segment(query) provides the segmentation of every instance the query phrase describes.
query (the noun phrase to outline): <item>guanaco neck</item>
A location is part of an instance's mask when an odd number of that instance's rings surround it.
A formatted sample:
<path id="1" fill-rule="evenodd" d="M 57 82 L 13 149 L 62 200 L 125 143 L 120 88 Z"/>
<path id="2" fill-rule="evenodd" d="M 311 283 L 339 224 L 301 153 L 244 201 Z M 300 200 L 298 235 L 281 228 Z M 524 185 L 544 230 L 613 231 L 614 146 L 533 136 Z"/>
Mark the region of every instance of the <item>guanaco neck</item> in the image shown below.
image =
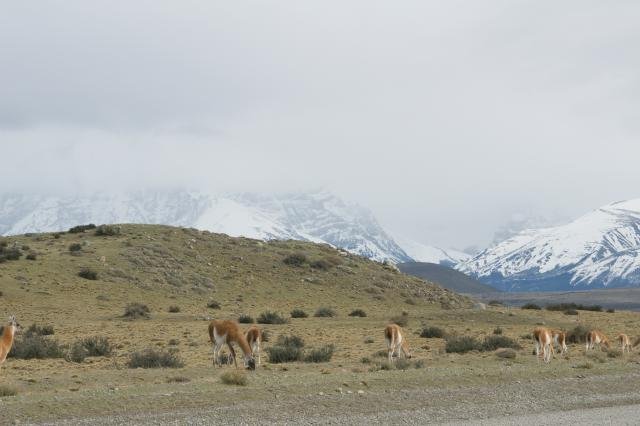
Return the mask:
<path id="1" fill-rule="evenodd" d="M 243 352 L 245 358 L 249 358 L 253 356 L 253 354 L 251 348 L 246 339 L 243 335 L 240 334 L 237 339 L 237 342 Z"/>

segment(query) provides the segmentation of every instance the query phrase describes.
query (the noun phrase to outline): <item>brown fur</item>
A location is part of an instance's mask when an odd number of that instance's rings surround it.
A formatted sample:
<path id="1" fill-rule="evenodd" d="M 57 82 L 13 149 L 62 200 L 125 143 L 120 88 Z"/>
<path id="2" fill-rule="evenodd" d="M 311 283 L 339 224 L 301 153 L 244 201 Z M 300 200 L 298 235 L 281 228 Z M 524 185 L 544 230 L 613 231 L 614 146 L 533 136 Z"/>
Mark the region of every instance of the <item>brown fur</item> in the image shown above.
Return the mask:
<path id="1" fill-rule="evenodd" d="M 385 327 L 384 333 L 388 349 L 388 356 L 389 362 L 393 362 L 394 353 L 398 352 L 398 358 L 402 354 L 407 358 L 411 358 L 411 355 L 408 344 L 403 334 L 401 327 L 396 324 L 390 324 Z"/>
<path id="2" fill-rule="evenodd" d="M 533 330 L 533 334 L 536 344 L 536 356 L 538 360 L 542 349 L 543 360 L 547 363 L 549 363 L 551 359 L 553 341 L 552 332 L 548 329 L 544 327 L 537 327 Z"/>
<path id="3" fill-rule="evenodd" d="M 219 351 L 224 343 L 228 346 L 237 369 L 237 364 L 235 352 L 232 343 L 237 343 L 240 347 L 244 355 L 245 363 L 249 369 L 255 369 L 255 363 L 252 351 L 239 325 L 236 321 L 228 320 L 214 320 L 210 322 L 208 329 L 210 340 L 214 347 L 214 365 L 218 364 Z"/>
<path id="4" fill-rule="evenodd" d="M 245 336 L 247 342 L 251 347 L 253 354 L 257 356 L 257 364 L 260 365 L 261 363 L 260 347 L 262 339 L 262 334 L 260 329 L 257 326 L 253 325 L 246 331 Z"/>
<path id="5" fill-rule="evenodd" d="M 4 327 L 2 335 L 0 338 L 0 366 L 4 363 L 13 345 L 15 334 L 18 332 L 20 325 L 16 322 L 15 317 L 11 316 L 8 324 Z"/>
<path id="6" fill-rule="evenodd" d="M 626 334 L 622 333 L 617 336 L 617 339 L 621 347 L 621 350 L 623 354 L 625 351 L 630 352 L 631 350 L 631 344 L 630 339 Z"/>
<path id="7" fill-rule="evenodd" d="M 593 349 L 595 345 L 599 346 L 603 344 L 606 348 L 610 348 L 610 344 L 609 340 L 606 335 L 604 335 L 601 331 L 597 330 L 592 330 L 587 333 L 586 338 L 586 351 Z"/>
<path id="8" fill-rule="evenodd" d="M 555 344 L 559 345 L 561 349 L 561 355 L 564 355 L 568 350 L 566 343 L 566 332 L 562 330 L 556 330 L 551 330 L 552 338 L 551 350 L 552 354 L 555 354 Z"/>

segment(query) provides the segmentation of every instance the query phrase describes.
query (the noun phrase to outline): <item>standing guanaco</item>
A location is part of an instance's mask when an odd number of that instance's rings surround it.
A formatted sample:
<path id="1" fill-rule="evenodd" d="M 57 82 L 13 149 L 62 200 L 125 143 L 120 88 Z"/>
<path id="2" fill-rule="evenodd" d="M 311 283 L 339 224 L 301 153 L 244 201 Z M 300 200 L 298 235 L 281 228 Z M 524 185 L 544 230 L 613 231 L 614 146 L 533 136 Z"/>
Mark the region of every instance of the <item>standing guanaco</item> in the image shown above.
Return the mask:
<path id="1" fill-rule="evenodd" d="M 3 332 L 1 337 L 0 335 L 0 368 L 5 361 L 13 345 L 15 335 L 20 329 L 20 324 L 16 320 L 15 316 L 9 316 L 9 323 L 4 327 Z"/>
<path id="2" fill-rule="evenodd" d="M 219 351 L 225 343 L 229 347 L 234 363 L 237 369 L 237 364 L 235 352 L 232 344 L 237 343 L 240 347 L 244 356 L 244 364 L 247 369 L 254 370 L 256 365 L 251 348 L 248 343 L 239 325 L 236 321 L 228 320 L 214 320 L 210 322 L 208 329 L 210 340 L 213 346 L 213 361 L 214 365 L 219 365 Z"/>

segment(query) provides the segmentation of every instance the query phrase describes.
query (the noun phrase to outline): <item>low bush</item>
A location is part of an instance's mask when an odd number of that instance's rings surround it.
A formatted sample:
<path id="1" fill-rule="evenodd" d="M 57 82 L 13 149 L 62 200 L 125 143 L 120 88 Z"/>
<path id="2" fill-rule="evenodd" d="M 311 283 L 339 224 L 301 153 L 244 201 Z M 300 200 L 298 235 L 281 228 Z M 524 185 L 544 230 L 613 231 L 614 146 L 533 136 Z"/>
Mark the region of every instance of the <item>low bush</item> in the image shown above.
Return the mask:
<path id="1" fill-rule="evenodd" d="M 445 352 L 450 353 L 466 353 L 478 349 L 479 345 L 478 341 L 474 338 L 469 336 L 452 336 L 446 338 Z"/>
<path id="2" fill-rule="evenodd" d="M 291 318 L 307 318 L 308 316 L 308 314 L 304 311 L 301 309 L 295 309 L 290 312 Z"/>
<path id="3" fill-rule="evenodd" d="M 171 377 L 168 377 L 166 381 L 168 383 L 187 383 L 191 381 L 188 377 L 184 376 L 175 376 Z"/>
<path id="4" fill-rule="evenodd" d="M 446 337 L 446 333 L 444 329 L 437 327 L 426 327 L 421 331 L 420 336 L 420 337 L 425 338 L 442 338 Z"/>
<path id="5" fill-rule="evenodd" d="M 31 252 L 27 254 L 26 257 L 27 260 L 33 260 L 31 261 L 37 260 L 37 253 L 33 252 Z"/>
<path id="6" fill-rule="evenodd" d="M 83 363 L 88 354 L 88 352 L 81 342 L 77 341 L 72 345 L 66 358 L 69 362 L 79 363 Z"/>
<path id="7" fill-rule="evenodd" d="M 573 303 L 558 303 L 556 304 L 551 304 L 546 306 L 545 309 L 551 311 L 558 311 L 579 310 L 601 312 L 603 311 L 602 306 L 598 305 L 585 305 Z"/>
<path id="8" fill-rule="evenodd" d="M 304 340 L 298 336 L 294 335 L 285 336 L 287 335 L 282 335 L 277 338 L 276 345 L 300 348 L 304 348 L 305 344 Z"/>
<path id="9" fill-rule="evenodd" d="M 15 247 L 0 247 L 0 263 L 7 261 L 17 261 L 22 257 L 23 253 L 19 248 Z"/>
<path id="10" fill-rule="evenodd" d="M 26 335 L 24 338 L 15 340 L 11 350 L 8 356 L 17 359 L 36 359 L 59 358 L 64 358 L 64 352 L 63 347 L 59 344 L 57 340 L 43 336 L 37 335 L 33 335 L 28 337 Z"/>
<path id="11" fill-rule="evenodd" d="M 520 349 L 521 347 L 518 342 L 513 339 L 506 336 L 498 335 L 493 335 L 485 338 L 481 345 L 478 347 L 480 351 L 494 351 L 499 348 L 505 348 Z"/>
<path id="12" fill-rule="evenodd" d="M 578 311 L 574 309 L 569 309 L 563 312 L 565 313 L 563 314 L 568 315 L 578 315 Z"/>
<path id="13" fill-rule="evenodd" d="M 311 268 L 312 268 L 325 271 L 329 270 L 333 265 L 327 261 L 323 259 L 319 259 L 314 261 L 310 263 Z"/>
<path id="14" fill-rule="evenodd" d="M 170 307 L 169 305 L 168 312 L 171 313 L 179 313 L 181 310 L 179 306 L 175 305 L 171 305 Z"/>
<path id="15" fill-rule="evenodd" d="M 365 311 L 361 309 L 356 309 L 349 313 L 349 316 L 354 317 L 366 317 L 367 315 Z"/>
<path id="16" fill-rule="evenodd" d="M 534 303 L 527 303 L 523 305 L 522 304 L 521 309 L 530 310 L 541 310 L 542 308 L 538 305 Z"/>
<path id="17" fill-rule="evenodd" d="M 271 346 L 266 349 L 269 357 L 269 362 L 276 364 L 279 363 L 294 362 L 300 360 L 302 357 L 302 349 L 297 347 L 291 346 L 284 346 L 274 345 L 276 346 Z"/>
<path id="18" fill-rule="evenodd" d="M 81 225 L 75 226 L 69 229 L 68 232 L 73 234 L 74 233 L 82 233 L 88 230 L 97 228 L 95 224 L 89 224 L 87 225 Z M 60 234 L 55 234 L 58 235 Z"/>
<path id="19" fill-rule="evenodd" d="M 25 337 L 40 336 L 46 336 L 54 334 L 54 330 L 53 326 L 49 325 L 40 326 L 34 323 L 25 330 L 24 335 Z"/>
<path id="20" fill-rule="evenodd" d="M 371 337 L 369 336 L 364 339 L 364 343 L 367 344 L 371 344 L 375 342 L 375 340 Z"/>
<path id="21" fill-rule="evenodd" d="M 395 360 L 394 365 L 396 369 L 401 370 L 406 370 L 410 368 L 411 366 L 411 361 L 405 358 L 399 358 Z"/>
<path id="22" fill-rule="evenodd" d="M 96 236 L 115 236 L 120 234 L 121 230 L 122 229 L 118 226 L 110 225 L 101 225 L 96 228 L 95 233 Z"/>
<path id="23" fill-rule="evenodd" d="M 300 267 L 307 263 L 307 258 L 305 254 L 301 253 L 293 253 L 293 254 L 286 256 L 283 260 L 283 262 L 287 265 Z"/>
<path id="24" fill-rule="evenodd" d="M 82 247 L 83 246 L 79 243 L 73 243 L 69 245 L 68 249 L 71 253 L 75 253 L 81 251 Z"/>
<path id="25" fill-rule="evenodd" d="M 303 360 L 308 363 L 314 363 L 329 362 L 331 359 L 336 348 L 332 345 L 327 345 L 320 348 L 310 350 L 310 351 L 305 354 Z"/>
<path id="26" fill-rule="evenodd" d="M 87 352 L 87 356 L 91 357 L 100 356 L 109 356 L 113 351 L 113 346 L 110 342 L 108 338 L 104 336 L 92 336 L 80 340 L 79 342 L 82 346 Z"/>
<path id="27" fill-rule="evenodd" d="M 248 382 L 247 374 L 238 370 L 231 370 L 224 373 L 220 376 L 222 383 L 229 385 L 246 386 Z"/>
<path id="28" fill-rule="evenodd" d="M 207 307 L 211 309 L 215 309 L 217 310 L 221 309 L 221 307 L 220 303 L 217 302 L 212 300 L 207 303 Z"/>
<path id="29" fill-rule="evenodd" d="M 129 303 L 125 308 L 124 312 L 123 317 L 131 319 L 150 318 L 150 309 L 145 305 L 141 303 Z"/>
<path id="30" fill-rule="evenodd" d="M 159 350 L 151 348 L 136 352 L 131 354 L 127 365 L 130 368 L 180 368 L 184 366 L 184 363 L 176 352 Z"/>
<path id="31" fill-rule="evenodd" d="M 498 300 L 490 300 L 488 303 L 489 306 L 499 307 L 504 306 L 504 303 Z"/>
<path id="32" fill-rule="evenodd" d="M 605 311 L 608 313 L 615 313 L 615 309 L 614 308 L 610 308 Z"/>
<path id="33" fill-rule="evenodd" d="M 85 279 L 90 280 L 97 280 L 98 278 L 98 272 L 89 268 L 83 268 L 78 272 L 78 276 Z"/>
<path id="34" fill-rule="evenodd" d="M 285 324 L 289 321 L 283 317 L 279 313 L 270 311 L 265 311 L 258 316 L 257 321 L 260 324 Z"/>
<path id="35" fill-rule="evenodd" d="M 327 307 L 321 307 L 316 310 L 314 317 L 334 317 L 336 316 L 336 312 L 332 309 Z"/>
<path id="36" fill-rule="evenodd" d="M 247 314 L 241 314 L 238 319 L 238 322 L 244 324 L 251 324 L 255 322 L 254 318 Z"/>
<path id="37" fill-rule="evenodd" d="M 503 331 L 503 329 L 502 328 L 498 326 L 499 327 L 497 327 L 493 330 L 493 334 L 496 335 L 502 335 Z"/>

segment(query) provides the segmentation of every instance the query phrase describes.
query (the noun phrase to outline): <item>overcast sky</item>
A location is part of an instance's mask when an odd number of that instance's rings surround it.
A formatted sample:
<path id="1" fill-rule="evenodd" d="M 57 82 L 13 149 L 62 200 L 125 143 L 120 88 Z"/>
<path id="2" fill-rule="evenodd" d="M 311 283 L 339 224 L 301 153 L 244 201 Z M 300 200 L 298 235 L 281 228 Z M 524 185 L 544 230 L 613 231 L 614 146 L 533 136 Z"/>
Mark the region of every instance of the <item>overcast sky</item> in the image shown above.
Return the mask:
<path id="1" fill-rule="evenodd" d="M 35 2 L 0 0 L 0 94 L 1 192 L 30 191 L 67 192 L 189 186 L 209 190 L 285 191 L 324 187 L 371 208 L 386 228 L 427 243 L 458 247 L 488 244 L 495 230 L 516 213 L 570 218 L 614 200 L 640 197 L 640 1 L 443 1 L 132 1 L 49 1 Z"/>

